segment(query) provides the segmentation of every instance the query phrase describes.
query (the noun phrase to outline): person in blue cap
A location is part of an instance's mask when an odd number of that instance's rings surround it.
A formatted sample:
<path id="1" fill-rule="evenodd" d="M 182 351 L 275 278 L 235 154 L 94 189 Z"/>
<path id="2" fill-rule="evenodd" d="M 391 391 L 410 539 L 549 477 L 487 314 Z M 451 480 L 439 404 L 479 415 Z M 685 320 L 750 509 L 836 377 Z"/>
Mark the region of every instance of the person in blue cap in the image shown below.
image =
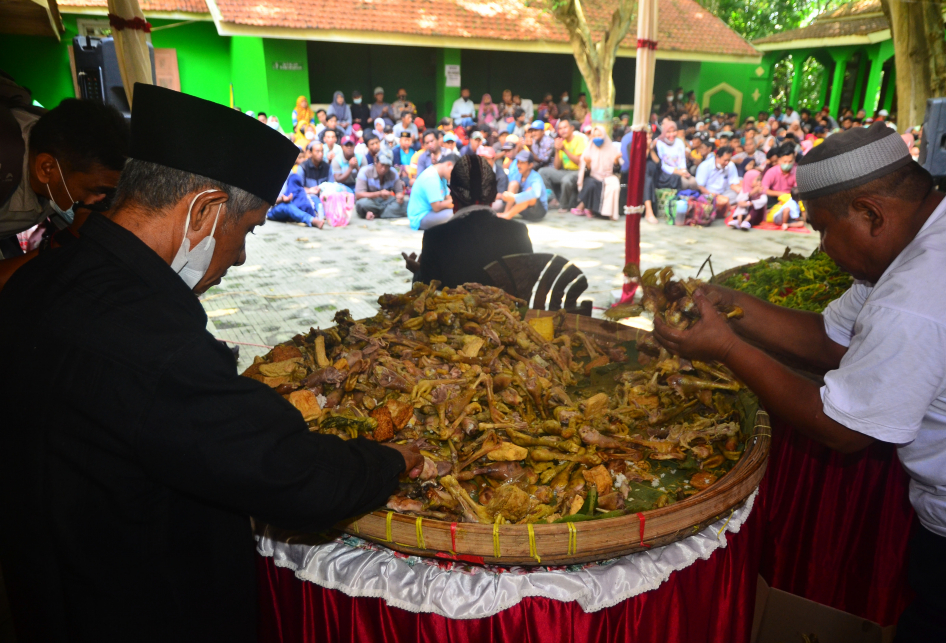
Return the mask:
<path id="1" fill-rule="evenodd" d="M 552 138 L 545 133 L 545 129 L 546 123 L 540 120 L 535 120 L 531 124 L 524 138 L 525 144 L 533 154 L 536 170 L 549 166 L 553 162 L 554 146 L 554 142 Z"/>
<path id="2" fill-rule="evenodd" d="M 510 180 L 508 188 L 502 195 L 502 199 L 506 204 L 503 212 L 498 215 L 506 219 L 511 219 L 517 215 L 528 221 L 538 221 L 544 218 L 548 208 L 546 188 L 544 182 L 538 172 L 534 171 L 535 160 L 531 152 L 523 150 L 516 155 L 515 160 L 519 175 L 517 180 Z"/>

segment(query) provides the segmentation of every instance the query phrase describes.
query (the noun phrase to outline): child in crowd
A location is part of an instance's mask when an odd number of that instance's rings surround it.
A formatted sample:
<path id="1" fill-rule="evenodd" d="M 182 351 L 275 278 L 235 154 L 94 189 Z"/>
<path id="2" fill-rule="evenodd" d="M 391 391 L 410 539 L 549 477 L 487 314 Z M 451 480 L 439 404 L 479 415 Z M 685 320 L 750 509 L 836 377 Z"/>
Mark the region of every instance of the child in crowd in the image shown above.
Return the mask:
<path id="1" fill-rule="evenodd" d="M 747 231 L 751 229 L 753 225 L 758 225 L 764 219 L 767 197 L 762 186 L 762 174 L 757 170 L 747 170 L 743 178 L 742 187 L 736 198 L 734 213 L 728 225 L 736 229 L 741 229 Z"/>
<path id="2" fill-rule="evenodd" d="M 770 214 L 773 222 L 777 225 L 781 225 L 781 230 L 785 231 L 789 228 L 801 227 L 805 226 L 806 217 L 805 212 L 800 208 L 797 189 L 791 190 L 791 197 L 783 201 L 778 205 L 774 207 Z"/>

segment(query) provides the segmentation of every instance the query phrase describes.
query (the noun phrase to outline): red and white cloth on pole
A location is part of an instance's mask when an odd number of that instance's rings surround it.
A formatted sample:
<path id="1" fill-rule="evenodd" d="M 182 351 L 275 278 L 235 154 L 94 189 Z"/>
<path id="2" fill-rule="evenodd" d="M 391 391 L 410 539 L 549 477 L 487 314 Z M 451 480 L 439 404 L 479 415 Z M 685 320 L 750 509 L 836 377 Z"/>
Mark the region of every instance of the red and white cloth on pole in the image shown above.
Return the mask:
<path id="1" fill-rule="evenodd" d="M 151 26 L 145 19 L 137 0 L 108 0 L 108 15 L 115 43 L 120 73 L 130 107 L 133 101 L 133 87 L 136 82 L 152 84 L 152 66 L 147 44 Z"/>
<path id="2" fill-rule="evenodd" d="M 638 7 L 638 30 L 635 89 L 634 115 L 632 125 L 633 136 L 629 151 L 629 168 L 627 184 L 625 263 L 640 264 L 640 221 L 644 208 L 643 191 L 647 152 L 646 132 L 651 106 L 655 69 L 657 42 L 657 0 L 640 0 Z M 639 284 L 626 278 L 622 295 L 622 303 L 632 299 Z"/>

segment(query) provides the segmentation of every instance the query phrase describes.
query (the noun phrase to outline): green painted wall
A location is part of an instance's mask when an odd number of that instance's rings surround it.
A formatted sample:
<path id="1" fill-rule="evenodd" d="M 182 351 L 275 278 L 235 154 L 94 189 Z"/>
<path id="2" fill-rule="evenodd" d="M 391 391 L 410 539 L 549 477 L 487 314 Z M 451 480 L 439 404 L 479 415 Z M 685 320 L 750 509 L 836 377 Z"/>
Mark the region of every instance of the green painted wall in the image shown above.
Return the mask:
<path id="1" fill-rule="evenodd" d="M 3 35 L 0 39 L 0 67 L 9 73 L 21 84 L 31 89 L 35 99 L 47 107 L 55 107 L 62 99 L 75 97 L 69 64 L 68 47 L 77 34 L 76 25 L 77 16 L 66 14 L 62 17 L 66 31 L 59 42 L 51 38 L 31 36 Z M 173 48 L 177 50 L 178 62 L 182 91 L 209 100 L 225 104 L 229 104 L 230 54 L 230 38 L 218 36 L 212 22 L 197 22 L 152 32 L 152 43 L 157 48 Z M 158 27 L 181 22 L 168 20 L 151 19 L 152 26 Z"/>
<path id="2" fill-rule="evenodd" d="M 268 84 L 263 39 L 259 37 L 237 36 L 231 38 L 230 47 L 230 76 L 233 87 L 234 106 L 239 107 L 244 111 L 270 111 L 269 105 Z"/>
<path id="3" fill-rule="evenodd" d="M 264 111 L 279 118 L 280 123 L 285 131 L 291 130 L 291 114 L 297 99 L 301 95 L 309 97 L 310 92 L 306 45 L 306 41 L 300 41 L 277 39 L 265 39 L 264 43 L 265 65 L 267 84 L 269 109 Z M 290 63 L 290 67 L 298 65 L 302 69 L 287 69 L 285 63 Z"/>
<path id="4" fill-rule="evenodd" d="M 714 90 L 724 83 L 733 89 L 716 90 L 710 98 L 709 105 L 712 112 L 735 112 L 736 97 L 733 92 L 741 93 L 742 100 L 740 112 L 740 120 L 750 116 L 756 116 L 759 110 L 765 109 L 771 90 L 771 66 L 757 63 L 751 64 L 734 63 L 700 62 L 699 85 L 696 89 L 699 103 L 702 107 L 705 94 Z"/>
<path id="5" fill-rule="evenodd" d="M 461 87 L 446 87 L 446 65 L 461 65 L 461 85 L 463 81 L 463 71 L 461 55 L 461 50 L 456 48 L 443 48 L 438 50 L 437 59 L 436 84 L 436 98 L 435 103 L 436 113 L 439 119 L 449 115 L 453 104 L 460 96 Z"/>
<path id="6" fill-rule="evenodd" d="M 208 21 L 192 23 L 159 30 L 152 33 L 152 42 L 156 48 L 172 48 L 176 49 L 182 91 L 218 103 L 229 105 L 230 60 L 230 38 L 218 36 L 213 23 Z M 178 23 L 178 21 L 152 19 L 150 21 L 154 27 Z"/>
<path id="7" fill-rule="evenodd" d="M 46 107 L 51 108 L 59 104 L 63 98 L 74 97 L 74 90 L 71 77 L 67 44 L 71 44 L 73 37 L 77 35 L 75 16 L 63 15 L 63 21 L 66 31 L 62 36 L 61 42 L 49 37 L 27 36 L 6 34 L 0 35 L 0 68 L 7 72 L 21 85 L 30 89 L 34 98 Z"/>

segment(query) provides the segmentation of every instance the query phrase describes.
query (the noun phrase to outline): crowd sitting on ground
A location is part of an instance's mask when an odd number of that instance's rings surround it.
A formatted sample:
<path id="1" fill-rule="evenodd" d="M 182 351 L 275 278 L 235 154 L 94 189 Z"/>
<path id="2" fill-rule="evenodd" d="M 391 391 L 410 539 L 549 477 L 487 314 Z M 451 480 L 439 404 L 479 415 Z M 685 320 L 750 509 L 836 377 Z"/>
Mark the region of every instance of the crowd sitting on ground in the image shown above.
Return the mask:
<path id="1" fill-rule="evenodd" d="M 352 103 L 338 90 L 327 108 L 315 109 L 301 95 L 292 113 L 292 132 L 285 134 L 301 148 L 298 162 L 269 218 L 321 228 L 326 220 L 333 226 L 347 224 L 353 212 L 365 220 L 407 217 L 412 229 L 425 230 L 450 220 L 454 209 L 449 200 L 449 172 L 460 156 L 474 155 L 486 158 L 497 179 L 497 197 L 491 207 L 500 217 L 539 221 L 556 205 L 561 213 L 618 220 L 623 212 L 631 136 L 627 112 L 613 119 L 610 128 L 593 123 L 585 94 L 572 103 L 566 91 L 557 100 L 549 92 L 539 104 L 504 89 L 500 103 L 485 93 L 477 105 L 464 87 L 448 115 L 437 120 L 429 100 L 423 117 L 402 87 L 393 103 L 387 104 L 383 87 L 374 88 L 374 101 L 367 105 L 359 91 L 352 92 Z M 706 225 L 719 217 L 736 229 L 747 230 L 766 222 L 782 229 L 805 226 L 805 212 L 793 197 L 795 162 L 833 133 L 891 118 L 884 109 L 871 118 L 844 108 L 835 120 L 827 107 L 812 115 L 811 110 L 775 109 L 739 123 L 737 114 L 714 114 L 698 105 L 693 91 L 669 90 L 663 102 L 655 100 L 648 129 L 648 156 L 644 192 L 645 221 L 655 224 L 661 216 L 669 223 Z M 917 157 L 918 127 L 903 135 L 908 145 Z M 282 131 L 276 117 L 247 112 L 275 129 Z"/>

